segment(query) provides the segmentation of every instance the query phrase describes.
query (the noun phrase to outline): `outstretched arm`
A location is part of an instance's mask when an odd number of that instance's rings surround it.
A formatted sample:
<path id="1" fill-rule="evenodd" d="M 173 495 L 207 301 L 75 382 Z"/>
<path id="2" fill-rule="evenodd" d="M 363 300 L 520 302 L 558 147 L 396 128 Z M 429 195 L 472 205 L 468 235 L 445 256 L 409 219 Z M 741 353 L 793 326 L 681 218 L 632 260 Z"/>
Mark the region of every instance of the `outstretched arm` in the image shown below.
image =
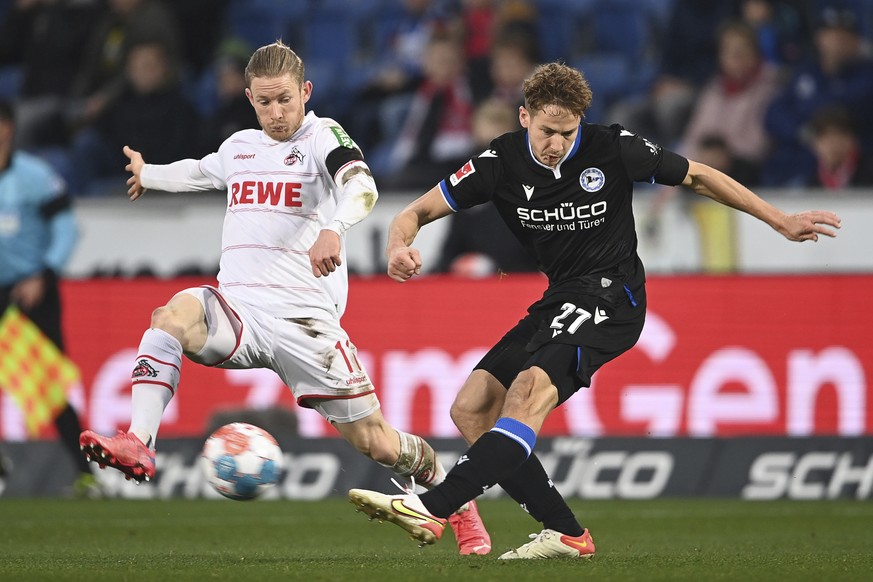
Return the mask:
<path id="1" fill-rule="evenodd" d="M 395 216 L 390 225 L 386 254 L 388 261 L 387 273 L 393 279 L 399 282 L 403 282 L 420 273 L 422 264 L 419 250 L 410 247 L 421 227 L 433 221 L 451 214 L 452 210 L 446 202 L 438 186 L 436 186 L 410 204 Z"/>
<path id="2" fill-rule="evenodd" d="M 129 186 L 128 195 L 131 201 L 137 200 L 149 189 L 171 192 L 183 192 L 222 190 L 227 188 L 221 175 L 214 171 L 206 173 L 208 166 L 217 164 L 217 154 L 210 154 L 202 159 L 186 159 L 163 165 L 146 164 L 143 159 L 141 153 L 125 145 L 123 151 L 130 161 L 124 169 L 131 173 L 131 177 L 126 181 Z"/>
<path id="3" fill-rule="evenodd" d="M 703 164 L 689 160 L 689 170 L 682 184 L 689 187 L 696 193 L 710 198 L 720 203 L 742 211 L 763 221 L 789 240 L 801 242 L 807 240 L 817 241 L 820 234 L 831 237 L 837 236 L 834 230 L 840 228 L 841 220 L 835 213 L 827 211 L 807 211 L 788 215 L 762 199 L 740 183 L 721 172 Z"/>

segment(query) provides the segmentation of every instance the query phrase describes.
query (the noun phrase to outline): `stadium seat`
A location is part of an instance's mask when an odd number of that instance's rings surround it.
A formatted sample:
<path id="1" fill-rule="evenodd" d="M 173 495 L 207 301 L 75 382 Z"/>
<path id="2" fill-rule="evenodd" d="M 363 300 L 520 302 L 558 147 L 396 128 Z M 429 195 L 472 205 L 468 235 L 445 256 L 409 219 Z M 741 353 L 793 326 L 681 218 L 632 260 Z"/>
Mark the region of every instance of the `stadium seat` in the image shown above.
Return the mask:
<path id="1" fill-rule="evenodd" d="M 610 0 L 575 13 L 575 19 L 582 27 L 583 34 L 589 34 L 594 38 L 593 48 L 596 53 L 620 54 L 630 61 L 637 62 L 645 60 L 656 48 L 658 39 L 656 35 L 658 24 L 656 15 L 651 11 L 652 5 L 647 2 L 643 3 L 636 0 Z"/>
<path id="2" fill-rule="evenodd" d="M 596 94 L 595 102 L 600 107 L 605 107 L 618 97 L 636 94 L 645 90 L 656 74 L 660 53 L 659 49 L 664 16 L 664 0 L 608 0 L 583 7 L 579 6 L 572 16 L 577 35 L 587 39 L 584 44 L 578 43 L 572 55 L 573 61 L 585 70 L 588 75 Z"/>
<path id="3" fill-rule="evenodd" d="M 634 83 L 633 76 L 637 73 L 632 71 L 629 61 L 617 54 L 602 54 L 577 58 L 571 64 L 583 72 L 593 91 L 593 104 L 586 116 L 587 121 L 597 123 L 609 123 L 604 118 L 605 112 L 609 105 L 619 97 L 626 94 L 627 87 Z"/>
<path id="4" fill-rule="evenodd" d="M 373 41 L 374 28 L 375 12 L 380 5 L 374 0 L 327 0 L 309 13 L 304 33 L 305 50 L 303 55 L 309 69 L 318 77 L 321 84 L 322 100 L 328 96 L 323 93 L 330 90 L 334 104 L 344 103 L 369 74 L 376 48 Z"/>
<path id="5" fill-rule="evenodd" d="M 588 39 L 579 33 L 578 24 L 576 20 L 578 14 L 592 9 L 596 3 L 592 0 L 580 0 L 576 2 L 570 2 L 559 0 L 537 0 L 535 4 L 537 11 L 537 27 L 538 39 L 542 56 L 544 61 L 563 60 L 567 63 L 584 50 L 584 46 Z"/>
<path id="6" fill-rule="evenodd" d="M 873 42 L 873 0 L 860 0 L 862 5 L 861 8 L 861 25 L 863 33 L 868 42 Z"/>
<path id="7" fill-rule="evenodd" d="M 329 59 L 312 58 L 305 60 L 306 70 L 306 79 L 313 83 L 313 93 L 307 108 L 312 109 L 321 117 L 337 117 L 346 103 L 342 80 L 343 70 L 339 64 Z"/>
<path id="8" fill-rule="evenodd" d="M 13 99 L 18 96 L 23 80 L 23 72 L 22 67 L 15 65 L 6 66 L 0 67 L 0 98 L 7 99 Z"/>
<path id="9" fill-rule="evenodd" d="M 578 0 L 570 2 L 559 0 L 536 0 L 539 13 L 538 29 L 541 47 L 546 60 L 562 59 L 569 62 L 584 57 L 605 54 L 620 54 L 627 60 L 645 67 L 652 58 L 672 4 L 672 0 Z"/>
<path id="10" fill-rule="evenodd" d="M 850 10 L 857 16 L 859 29 L 861 33 L 869 42 L 873 41 L 873 0 L 809 0 L 806 6 L 806 15 L 810 20 L 814 26 L 824 10 L 828 8 L 833 8 L 841 10 Z"/>
<path id="11" fill-rule="evenodd" d="M 347 14 L 332 14 L 320 11 L 310 14 L 304 33 L 305 37 L 303 55 L 305 59 L 329 59 L 343 66 L 353 61 L 355 57 L 359 43 L 359 22 L 354 16 Z"/>
<path id="12" fill-rule="evenodd" d="M 262 46 L 281 39 L 297 50 L 293 43 L 295 34 L 289 40 L 289 31 L 294 30 L 294 24 L 302 26 L 306 19 L 309 8 L 309 3 L 302 0 L 232 0 L 228 6 L 226 20 L 228 29 L 232 35 L 240 37 L 254 47 Z"/>
<path id="13" fill-rule="evenodd" d="M 653 20 L 659 31 L 665 31 L 673 10 L 675 0 L 640 0 L 640 3 Z"/>
<path id="14" fill-rule="evenodd" d="M 337 15 L 350 15 L 356 18 L 368 18 L 373 17 L 376 13 L 390 10 L 391 6 L 386 0 L 310 0 L 314 10 L 330 13 Z"/>

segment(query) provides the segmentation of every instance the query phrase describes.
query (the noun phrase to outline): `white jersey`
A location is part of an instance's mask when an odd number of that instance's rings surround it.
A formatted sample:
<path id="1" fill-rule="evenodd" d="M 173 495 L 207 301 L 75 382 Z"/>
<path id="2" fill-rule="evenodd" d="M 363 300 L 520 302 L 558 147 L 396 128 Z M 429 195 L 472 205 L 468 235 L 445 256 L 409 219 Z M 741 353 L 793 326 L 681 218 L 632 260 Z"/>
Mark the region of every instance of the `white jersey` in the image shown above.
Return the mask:
<path id="1" fill-rule="evenodd" d="M 227 189 L 227 210 L 223 226 L 222 247 L 218 280 L 221 291 L 228 296 L 282 318 L 341 316 L 347 303 L 348 277 L 345 254 L 345 227 L 335 226 L 339 190 L 325 163 L 328 154 L 339 147 L 357 147 L 336 122 L 309 112 L 297 132 L 286 141 L 276 142 L 260 130 L 249 129 L 237 132 L 226 140 L 217 151 L 199 160 L 185 160 L 164 166 L 146 165 L 141 176 L 144 187 L 173 191 Z M 342 265 L 327 277 L 314 277 L 307 253 L 325 227 L 337 231 L 342 243 Z"/>

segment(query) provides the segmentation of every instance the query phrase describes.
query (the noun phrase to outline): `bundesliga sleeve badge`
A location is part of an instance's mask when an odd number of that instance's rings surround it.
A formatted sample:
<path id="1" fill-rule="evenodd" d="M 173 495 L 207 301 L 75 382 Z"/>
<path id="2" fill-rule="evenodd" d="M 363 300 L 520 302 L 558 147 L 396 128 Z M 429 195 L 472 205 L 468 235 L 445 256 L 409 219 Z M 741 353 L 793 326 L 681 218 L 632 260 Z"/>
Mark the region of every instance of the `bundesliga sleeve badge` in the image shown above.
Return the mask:
<path id="1" fill-rule="evenodd" d="M 460 181 L 476 172 L 472 159 L 466 163 L 457 171 L 451 175 L 449 179 L 452 186 L 457 186 Z"/>

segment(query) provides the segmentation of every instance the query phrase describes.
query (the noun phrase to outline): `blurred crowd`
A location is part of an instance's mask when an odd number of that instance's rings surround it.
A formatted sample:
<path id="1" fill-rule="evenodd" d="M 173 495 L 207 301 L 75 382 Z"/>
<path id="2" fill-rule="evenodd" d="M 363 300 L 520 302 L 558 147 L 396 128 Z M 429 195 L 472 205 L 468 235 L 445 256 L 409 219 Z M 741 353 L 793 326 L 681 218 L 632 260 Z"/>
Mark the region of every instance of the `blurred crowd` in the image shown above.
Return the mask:
<path id="1" fill-rule="evenodd" d="M 231 133 L 257 124 L 244 93 L 244 67 L 253 48 L 281 38 L 302 56 L 315 89 L 308 108 L 339 121 L 362 148 L 383 192 L 425 190 L 501 133 L 517 129 L 522 82 L 538 62 L 560 59 L 584 71 L 596 96 L 587 121 L 619 124 L 678 152 L 721 169 L 750 186 L 843 188 L 873 184 L 873 56 L 873 0 L 425 0 L 0 0 L 0 97 L 15 101 L 17 121 L 16 145 L 45 159 L 65 178 L 74 196 L 99 196 L 123 190 L 124 144 L 141 151 L 148 162 L 160 163 L 210 153 Z"/>

